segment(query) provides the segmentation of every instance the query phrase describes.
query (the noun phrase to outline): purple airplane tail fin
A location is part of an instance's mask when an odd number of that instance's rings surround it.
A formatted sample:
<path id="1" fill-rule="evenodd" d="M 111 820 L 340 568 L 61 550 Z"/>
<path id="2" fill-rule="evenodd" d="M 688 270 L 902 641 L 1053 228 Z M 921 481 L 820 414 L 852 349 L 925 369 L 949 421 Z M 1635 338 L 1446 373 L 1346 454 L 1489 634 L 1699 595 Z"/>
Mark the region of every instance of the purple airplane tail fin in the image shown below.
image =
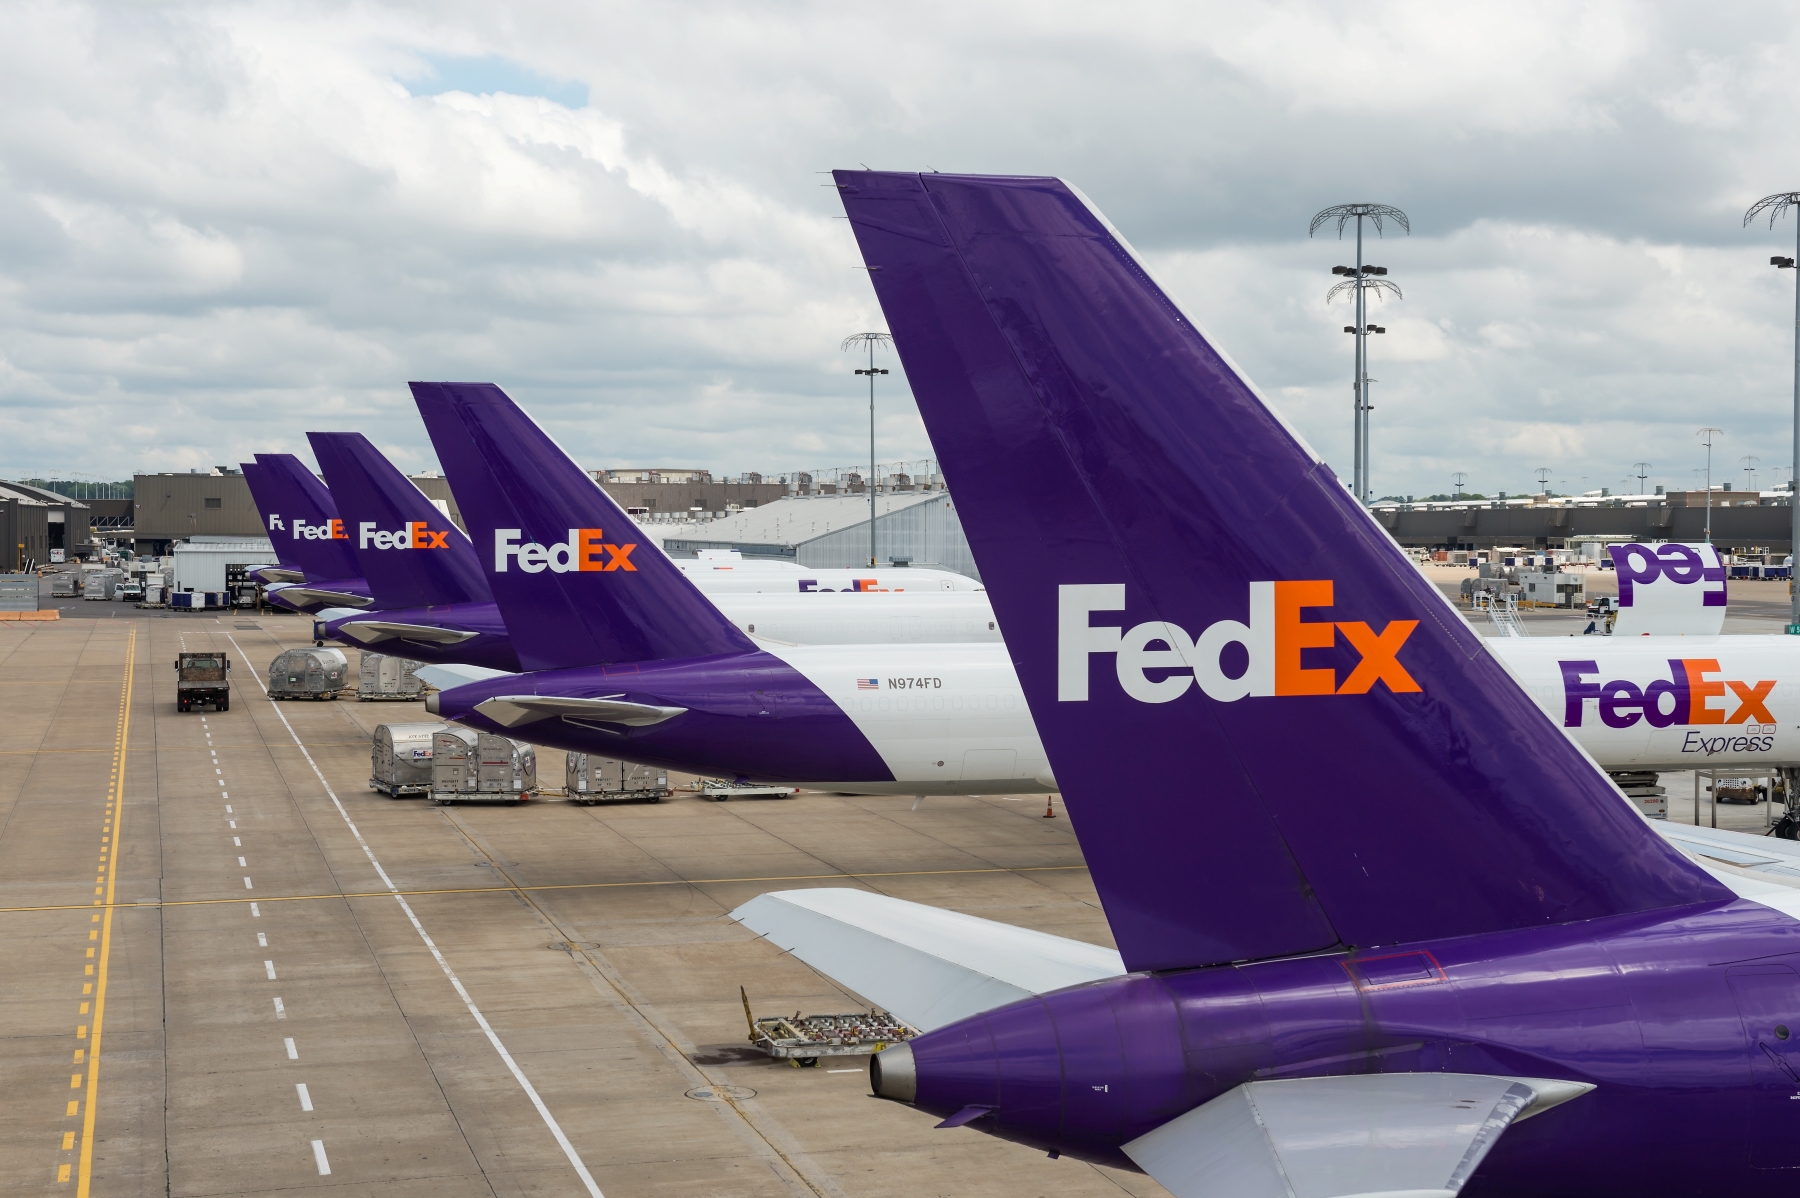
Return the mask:
<path id="1" fill-rule="evenodd" d="M 414 607 L 492 601 L 476 552 L 467 537 L 360 433 L 308 433 L 308 437 L 339 508 L 360 567 L 378 606 L 386 608 Z"/>
<path id="2" fill-rule="evenodd" d="M 1729 899 L 1729 892 L 1660 839 L 1485 649 L 1477 636 L 1344 487 L 1150 278 L 1133 252 L 1079 194 L 1056 179 L 837 172 L 838 187 L 993 602 L 1124 960 L 1131 969 L 1164 968 L 1446 937 Z"/>
<path id="3" fill-rule="evenodd" d="M 410 383 L 522 665 L 531 670 L 702 656 L 751 650 L 755 646 L 654 546 L 640 546 L 638 525 L 510 399 L 493 383 Z"/>
<path id="4" fill-rule="evenodd" d="M 262 466 L 253 461 L 239 464 L 266 531 L 270 529 L 269 516 L 279 511 L 280 505 L 274 498 L 274 492 Z M 271 532 L 270 538 L 279 566 L 286 569 L 300 571 L 298 560 L 294 555 L 289 538 L 276 536 Z"/>
<path id="5" fill-rule="evenodd" d="M 257 464 L 262 467 L 263 493 L 254 493 L 272 543 L 285 563 L 287 553 L 312 582 L 360 577 L 360 570 L 332 497 L 320 480 L 295 456 L 288 454 L 256 454 Z"/>

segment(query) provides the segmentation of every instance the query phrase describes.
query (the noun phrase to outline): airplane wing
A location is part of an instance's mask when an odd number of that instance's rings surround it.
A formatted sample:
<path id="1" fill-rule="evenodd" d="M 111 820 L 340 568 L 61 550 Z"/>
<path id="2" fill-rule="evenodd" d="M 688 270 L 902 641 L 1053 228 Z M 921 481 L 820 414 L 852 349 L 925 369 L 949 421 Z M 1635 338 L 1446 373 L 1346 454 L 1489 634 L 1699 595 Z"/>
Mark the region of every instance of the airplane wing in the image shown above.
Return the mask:
<path id="1" fill-rule="evenodd" d="M 1590 1084 L 1530 1078 L 1435 1073 L 1362 1075 L 1248 1082 L 1123 1145 L 1124 1153 L 1178 1198 L 1345 1198 L 1352 1195 L 1405 1195 L 1409 1198 L 1453 1198 L 1508 1126 L 1594 1089 Z"/>
<path id="2" fill-rule="evenodd" d="M 484 667 L 462 664 L 435 664 L 418 668 L 414 674 L 428 685 L 439 690 L 448 690 L 470 683 L 496 677 L 508 676 L 508 672 Z"/>
<path id="3" fill-rule="evenodd" d="M 375 644 L 385 640 L 398 639 L 437 644 L 456 644 L 475 638 L 480 633 L 470 631 L 386 621 L 369 620 L 350 623 L 340 627 L 338 633 L 364 644 Z"/>
<path id="4" fill-rule="evenodd" d="M 1749 871 L 1800 879 L 1800 842 L 1734 831 L 1655 821 L 1655 828 L 1666 840 L 1689 852 L 1740 867 Z"/>
<path id="5" fill-rule="evenodd" d="M 845 987 L 873 1001 L 909 1025 L 926 1032 L 1020 998 L 1125 973 L 1122 960 L 1115 950 L 865 891 L 843 888 L 821 888 L 766 893 L 731 911 L 731 917 Z"/>
<path id="6" fill-rule="evenodd" d="M 686 712 L 687 708 L 634 703 L 617 698 L 586 698 L 528 695 L 495 696 L 477 704 L 475 709 L 483 715 L 508 728 L 559 716 L 582 722 L 609 723 L 640 727 L 658 724 Z"/>

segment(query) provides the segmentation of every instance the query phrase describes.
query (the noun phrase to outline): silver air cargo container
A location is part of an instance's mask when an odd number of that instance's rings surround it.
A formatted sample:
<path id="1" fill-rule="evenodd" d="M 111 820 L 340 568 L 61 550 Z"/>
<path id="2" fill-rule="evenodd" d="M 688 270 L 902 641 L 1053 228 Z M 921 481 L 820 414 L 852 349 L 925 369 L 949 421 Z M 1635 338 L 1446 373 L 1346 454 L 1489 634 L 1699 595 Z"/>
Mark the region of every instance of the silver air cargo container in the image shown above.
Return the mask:
<path id="1" fill-rule="evenodd" d="M 427 794 L 431 791 L 434 735 L 449 729 L 449 725 L 442 722 L 381 725 L 375 729 L 372 746 L 370 787 L 393 798 Z"/>
<path id="2" fill-rule="evenodd" d="M 495 735 L 452 726 L 433 735 L 430 800 L 435 804 L 462 802 L 505 802 L 515 806 L 530 799 L 537 789 L 535 751 L 532 745 Z"/>
<path id="3" fill-rule="evenodd" d="M 363 651 L 360 655 L 358 697 L 360 701 L 405 701 L 418 699 L 422 684 L 414 673 L 423 663 L 399 657 Z"/>
<path id="4" fill-rule="evenodd" d="M 670 794 L 666 769 L 627 762 L 572 751 L 567 753 L 566 772 L 566 788 L 569 799 L 579 805 L 592 805 L 602 802 L 639 800 L 658 801 Z"/>
<path id="5" fill-rule="evenodd" d="M 83 599 L 90 601 L 98 601 L 113 600 L 117 586 L 123 581 L 124 575 L 122 570 L 106 568 L 101 570 L 84 572 L 83 583 Z"/>
<path id="6" fill-rule="evenodd" d="M 333 648 L 297 648 L 281 652 L 269 666 L 269 696 L 274 699 L 305 698 L 319 700 L 333 699 L 348 686 L 348 660 L 342 652 Z"/>

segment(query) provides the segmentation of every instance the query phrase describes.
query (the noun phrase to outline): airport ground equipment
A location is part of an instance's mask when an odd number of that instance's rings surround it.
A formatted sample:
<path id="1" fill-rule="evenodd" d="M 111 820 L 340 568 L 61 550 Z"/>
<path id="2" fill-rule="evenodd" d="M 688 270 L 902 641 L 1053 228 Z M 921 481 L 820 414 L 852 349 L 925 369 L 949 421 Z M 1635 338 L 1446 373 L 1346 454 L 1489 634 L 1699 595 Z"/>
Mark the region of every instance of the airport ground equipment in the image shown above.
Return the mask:
<path id="1" fill-rule="evenodd" d="M 362 651 L 360 655 L 358 697 L 359 701 L 413 701 L 420 696 L 422 685 L 415 672 L 422 663 L 411 659 Z"/>
<path id="2" fill-rule="evenodd" d="M 73 571 L 65 571 L 52 576 L 51 597 L 56 598 L 74 598 L 80 594 L 81 586 L 81 578 L 79 572 Z"/>
<path id="3" fill-rule="evenodd" d="M 304 647 L 284 651 L 271 662 L 269 669 L 269 696 L 273 699 L 303 699 L 334 700 L 348 686 L 349 670 L 347 657 L 338 649 Z"/>
<path id="4" fill-rule="evenodd" d="M 791 799 L 798 792 L 796 787 L 742 783 L 718 779 L 701 779 L 700 784 L 701 795 L 718 803 L 734 799 Z"/>
<path id="5" fill-rule="evenodd" d="M 187 712 L 199 706 L 211 705 L 220 712 L 229 710 L 229 680 L 230 660 L 222 654 L 202 652 L 181 652 L 176 660 L 178 711 Z"/>
<path id="6" fill-rule="evenodd" d="M 1660 785 L 1658 771 L 1615 771 L 1608 774 L 1619 788 L 1646 817 L 1652 819 L 1666 820 L 1669 814 L 1666 788 Z"/>
<path id="7" fill-rule="evenodd" d="M 816 1067 L 823 1058 L 866 1057 L 917 1036 L 917 1031 L 880 1010 L 829 1015 L 801 1015 L 754 1018 L 745 989 L 740 986 L 740 996 L 750 1030 L 749 1041 L 772 1058 L 787 1061 L 792 1067 Z"/>
<path id="8" fill-rule="evenodd" d="M 460 727 L 448 727 L 433 735 L 430 801 L 437 805 L 465 802 L 502 802 L 513 806 L 530 800 L 537 790 L 535 747 L 524 742 Z"/>
<path id="9" fill-rule="evenodd" d="M 633 801 L 659 801 L 671 794 L 666 769 L 571 751 L 566 754 L 566 792 L 570 800 L 578 805 L 593 805 L 604 802 Z"/>
<path id="10" fill-rule="evenodd" d="M 123 571 L 112 568 L 105 568 L 100 570 L 87 572 L 83 580 L 83 599 L 89 601 L 101 601 L 113 599 L 115 590 L 124 577 Z"/>
<path id="11" fill-rule="evenodd" d="M 442 722 L 383 725 L 376 727 L 372 740 L 370 788 L 394 798 L 430 794 L 432 781 L 433 737 L 450 726 Z"/>

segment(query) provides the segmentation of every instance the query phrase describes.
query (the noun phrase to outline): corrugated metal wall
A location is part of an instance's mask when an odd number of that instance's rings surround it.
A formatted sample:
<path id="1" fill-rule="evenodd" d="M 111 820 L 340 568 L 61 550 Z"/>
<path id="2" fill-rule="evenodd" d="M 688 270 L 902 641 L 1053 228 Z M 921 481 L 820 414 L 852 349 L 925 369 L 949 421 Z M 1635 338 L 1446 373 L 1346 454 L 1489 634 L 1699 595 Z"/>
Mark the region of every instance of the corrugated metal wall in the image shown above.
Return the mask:
<path id="1" fill-rule="evenodd" d="M 907 558 L 915 566 L 936 566 L 981 579 L 950 494 L 879 516 L 875 535 L 879 566 L 887 567 L 894 558 Z M 820 567 L 848 567 L 867 566 L 869 558 L 869 530 L 867 522 L 828 533 L 797 545 L 797 562 L 802 565 Z"/>
<path id="2" fill-rule="evenodd" d="M 260 516 L 252 500 L 247 482 L 241 473 L 223 475 L 172 473 L 134 476 L 134 535 L 140 540 L 162 541 L 195 536 L 234 536 L 261 537 L 266 535 Z"/>

